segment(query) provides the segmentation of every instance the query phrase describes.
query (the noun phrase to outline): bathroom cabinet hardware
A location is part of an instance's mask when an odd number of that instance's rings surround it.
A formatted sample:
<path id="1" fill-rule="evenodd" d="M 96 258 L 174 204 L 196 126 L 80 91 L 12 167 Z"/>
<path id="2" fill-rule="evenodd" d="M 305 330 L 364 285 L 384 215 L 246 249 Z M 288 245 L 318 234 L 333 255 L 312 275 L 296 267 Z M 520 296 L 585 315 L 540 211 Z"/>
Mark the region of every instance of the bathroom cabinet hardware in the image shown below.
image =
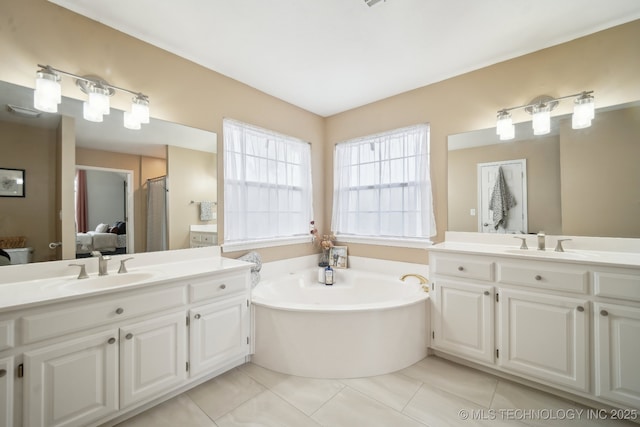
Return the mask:
<path id="1" fill-rule="evenodd" d="M 119 307 L 119 309 L 118 307 L 115 311 L 115 313 L 119 315 L 123 313 L 124 311 L 124 309 Z"/>
<path id="2" fill-rule="evenodd" d="M 246 343 L 249 344 L 249 337 L 246 337 Z"/>
<path id="3" fill-rule="evenodd" d="M 190 317 L 188 316 L 186 316 L 186 326 L 188 327 L 190 324 Z"/>
<path id="4" fill-rule="evenodd" d="M 526 241 L 526 237 L 513 236 L 515 237 L 513 238 L 520 239 L 521 239 L 522 242 L 520 248 L 522 250 L 528 250 L 528 247 Z"/>
<path id="5" fill-rule="evenodd" d="M 24 377 L 24 366 L 23 364 L 19 364 L 17 368 L 17 377 L 20 378 Z"/>
<path id="6" fill-rule="evenodd" d="M 5 377 L 7 373 L 6 369 L 0 369 L 0 378 Z"/>
<path id="7" fill-rule="evenodd" d="M 496 302 L 499 302 L 499 293 L 496 293 Z"/>
<path id="8" fill-rule="evenodd" d="M 188 373 L 189 369 L 189 362 L 186 362 L 186 370 Z"/>
<path id="9" fill-rule="evenodd" d="M 432 331 L 432 339 L 435 339 L 435 333 L 436 332 Z"/>
<path id="10" fill-rule="evenodd" d="M 496 349 L 496 358 L 499 358 L 499 349 Z"/>
<path id="11" fill-rule="evenodd" d="M 120 266 L 118 272 L 118 274 L 123 274 L 128 272 L 126 268 L 125 263 L 130 260 L 134 258 L 132 257 L 128 258 L 127 258 L 120 261 Z"/>
<path id="12" fill-rule="evenodd" d="M 463 270 L 464 272 L 464 267 L 462 266 L 458 266 L 457 270 L 462 272 Z"/>
<path id="13" fill-rule="evenodd" d="M 249 302 L 248 298 L 246 302 L 247 306 L 248 308 L 249 306 Z"/>
<path id="14" fill-rule="evenodd" d="M 220 289 L 224 289 L 222 290 L 226 289 L 226 284 L 221 284 L 220 287 Z"/>
<path id="15" fill-rule="evenodd" d="M 112 337 L 110 339 L 109 337 L 108 344 L 114 344 L 116 341 L 116 339 Z"/>
<path id="16" fill-rule="evenodd" d="M 125 338 L 128 340 L 132 339 L 133 335 L 132 333 L 127 333 L 129 334 L 126 334 Z"/>
<path id="17" fill-rule="evenodd" d="M 201 314 L 197 313 L 199 314 L 195 314 L 194 317 L 195 319 L 199 319 L 201 318 Z"/>
<path id="18" fill-rule="evenodd" d="M 608 311 L 604 310 L 601 310 L 600 313 L 603 316 L 608 316 Z"/>
<path id="19" fill-rule="evenodd" d="M 584 312 L 584 307 L 580 306 L 578 306 L 577 309 L 578 312 Z"/>
<path id="20" fill-rule="evenodd" d="M 533 278 L 536 278 L 534 279 L 538 281 L 542 280 L 542 276 L 538 275 L 537 275 Z"/>
<path id="21" fill-rule="evenodd" d="M 484 291 L 484 295 L 487 296 L 491 293 L 488 291 Z"/>

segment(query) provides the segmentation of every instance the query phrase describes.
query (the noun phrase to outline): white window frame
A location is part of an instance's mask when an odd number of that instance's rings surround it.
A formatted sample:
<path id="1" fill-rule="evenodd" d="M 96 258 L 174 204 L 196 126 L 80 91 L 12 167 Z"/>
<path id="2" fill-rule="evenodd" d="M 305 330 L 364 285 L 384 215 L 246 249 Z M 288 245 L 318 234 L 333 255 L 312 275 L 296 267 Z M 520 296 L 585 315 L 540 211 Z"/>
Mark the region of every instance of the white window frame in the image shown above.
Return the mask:
<path id="1" fill-rule="evenodd" d="M 400 247 L 421 248 L 426 248 L 432 245 L 431 237 L 436 234 L 435 217 L 433 209 L 430 175 L 430 133 L 428 124 L 421 124 L 346 141 L 337 144 L 334 150 L 334 188 L 332 222 L 332 230 L 340 242 Z M 392 183 L 382 183 L 378 185 L 366 185 L 367 189 L 373 189 L 379 191 L 383 188 L 420 186 L 421 194 L 424 194 L 424 203 L 421 203 L 420 215 L 428 215 L 429 226 L 427 226 L 430 236 L 391 236 L 358 234 L 354 232 L 346 233 L 340 229 L 344 223 L 344 212 L 338 211 L 345 206 L 345 193 L 359 190 L 359 185 L 350 185 L 340 189 L 340 182 L 344 181 L 341 176 L 339 156 L 339 146 L 371 144 L 372 148 L 382 140 L 403 134 L 420 133 L 425 134 L 426 154 L 424 177 L 421 182 L 415 180 Z M 379 163 L 391 160 L 380 157 Z M 357 163 L 352 162 L 351 165 L 357 164 L 359 166 L 369 162 Z M 378 212 L 385 213 L 381 207 Z M 405 158 L 412 156 L 405 153 Z M 342 204 L 338 199 L 342 197 Z"/>
<path id="2" fill-rule="evenodd" d="M 224 241 L 222 247 L 224 252 L 279 246 L 310 242 L 309 223 L 313 218 L 310 144 L 305 141 L 245 123 L 230 119 L 223 119 L 223 134 L 224 156 L 223 160 L 224 176 Z M 292 212 L 301 217 L 298 229 L 282 232 L 282 230 L 267 236 L 251 236 L 249 221 L 250 215 L 258 213 L 273 216 Z M 285 211 L 280 210 L 281 206 L 260 206 L 261 210 L 252 212 L 245 207 L 254 204 L 248 198 L 259 194 L 269 200 L 269 191 L 286 192 L 299 196 L 301 203 L 295 205 L 289 202 Z M 250 134 L 254 143 L 257 139 L 268 148 L 276 143 L 294 150 L 300 155 L 300 163 L 292 163 L 291 159 L 282 158 L 277 149 L 271 150 L 266 148 L 262 154 L 250 153 L 245 135 Z M 271 174 L 266 180 L 247 179 L 251 174 L 256 175 L 256 170 L 249 170 L 252 164 L 258 164 L 258 160 L 271 165 L 279 165 L 278 171 L 283 169 L 287 171 L 287 177 L 278 176 L 275 183 Z M 239 228 L 231 232 L 231 217 L 240 221 Z M 298 171 L 293 179 L 289 172 L 292 168 Z M 238 148 L 237 144 L 241 144 L 240 151 L 233 151 Z M 238 131 L 241 136 L 238 140 Z"/>

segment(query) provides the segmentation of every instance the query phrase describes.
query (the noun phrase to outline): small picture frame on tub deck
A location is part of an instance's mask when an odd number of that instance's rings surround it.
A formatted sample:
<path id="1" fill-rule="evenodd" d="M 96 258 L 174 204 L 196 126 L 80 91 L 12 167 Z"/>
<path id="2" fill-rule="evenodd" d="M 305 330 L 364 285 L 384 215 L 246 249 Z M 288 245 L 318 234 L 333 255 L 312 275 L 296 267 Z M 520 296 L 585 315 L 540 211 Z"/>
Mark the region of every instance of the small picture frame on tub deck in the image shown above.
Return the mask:
<path id="1" fill-rule="evenodd" d="M 0 168 L 0 197 L 25 197 L 25 169 L 18 169 Z"/>
<path id="2" fill-rule="evenodd" d="M 348 268 L 347 246 L 333 246 L 330 251 L 329 258 L 329 263 L 332 267 L 337 268 Z"/>

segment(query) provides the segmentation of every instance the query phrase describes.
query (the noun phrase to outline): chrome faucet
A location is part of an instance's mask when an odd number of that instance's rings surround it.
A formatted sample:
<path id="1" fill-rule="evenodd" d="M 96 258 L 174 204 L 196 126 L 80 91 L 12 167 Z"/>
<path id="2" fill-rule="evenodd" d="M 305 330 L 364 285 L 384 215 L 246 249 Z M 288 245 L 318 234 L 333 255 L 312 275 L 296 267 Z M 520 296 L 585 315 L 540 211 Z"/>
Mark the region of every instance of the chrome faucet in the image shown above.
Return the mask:
<path id="1" fill-rule="evenodd" d="M 545 249 L 545 235 L 542 231 L 537 234 L 538 244 L 538 245 L 537 249 L 540 250 L 544 251 Z"/>
<path id="2" fill-rule="evenodd" d="M 94 251 L 90 254 L 94 257 L 98 257 L 99 276 L 103 276 L 108 274 L 107 267 L 108 269 L 108 262 L 111 258 L 108 256 L 104 256 L 98 251 Z"/>

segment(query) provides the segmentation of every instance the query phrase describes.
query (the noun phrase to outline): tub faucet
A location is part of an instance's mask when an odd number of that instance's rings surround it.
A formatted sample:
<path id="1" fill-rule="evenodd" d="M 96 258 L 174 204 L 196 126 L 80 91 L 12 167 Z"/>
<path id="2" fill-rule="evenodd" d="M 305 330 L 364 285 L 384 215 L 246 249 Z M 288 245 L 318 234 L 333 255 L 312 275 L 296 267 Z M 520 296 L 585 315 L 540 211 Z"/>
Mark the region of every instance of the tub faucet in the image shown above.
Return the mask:
<path id="1" fill-rule="evenodd" d="M 421 285 L 427 284 L 428 283 L 428 279 L 423 276 L 418 274 L 410 273 L 411 274 L 406 274 L 400 277 L 400 280 L 404 282 L 407 277 L 414 277 L 418 279 Z"/>
<path id="2" fill-rule="evenodd" d="M 108 274 L 107 270 L 108 266 L 108 262 L 111 258 L 108 256 L 104 256 L 98 251 L 94 251 L 90 254 L 94 257 L 98 257 L 99 276 L 103 276 Z"/>
<path id="3" fill-rule="evenodd" d="M 545 235 L 542 231 L 537 234 L 538 244 L 538 248 L 536 249 L 544 251 L 545 249 Z"/>

